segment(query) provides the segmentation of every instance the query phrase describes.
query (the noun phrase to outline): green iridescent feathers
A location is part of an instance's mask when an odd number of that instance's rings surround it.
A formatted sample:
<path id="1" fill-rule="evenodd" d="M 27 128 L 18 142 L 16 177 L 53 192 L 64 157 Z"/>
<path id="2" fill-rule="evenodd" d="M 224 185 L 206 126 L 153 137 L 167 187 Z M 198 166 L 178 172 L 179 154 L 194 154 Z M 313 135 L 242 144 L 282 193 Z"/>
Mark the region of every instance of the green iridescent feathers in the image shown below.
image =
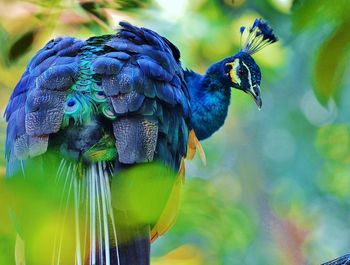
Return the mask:
<path id="1" fill-rule="evenodd" d="M 68 91 L 68 95 L 65 102 L 64 115 L 63 117 L 62 128 L 67 127 L 72 119 L 74 125 L 82 125 L 90 123 L 93 115 L 97 114 L 101 114 L 105 117 L 113 121 L 116 117 L 107 101 L 107 98 L 101 85 L 101 77 L 95 74 L 91 69 L 92 61 L 97 57 L 96 53 L 101 49 L 93 46 L 86 46 L 81 54 L 79 58 L 78 71 L 78 79 Z"/>

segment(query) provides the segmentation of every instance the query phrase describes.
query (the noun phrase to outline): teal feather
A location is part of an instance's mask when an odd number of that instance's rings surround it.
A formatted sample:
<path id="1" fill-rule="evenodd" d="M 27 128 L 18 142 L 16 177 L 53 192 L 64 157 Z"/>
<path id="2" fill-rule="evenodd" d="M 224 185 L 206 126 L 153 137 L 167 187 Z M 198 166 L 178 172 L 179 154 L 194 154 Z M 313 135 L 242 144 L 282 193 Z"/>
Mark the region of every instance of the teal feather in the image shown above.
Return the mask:
<path id="1" fill-rule="evenodd" d="M 63 117 L 62 128 L 67 127 L 72 119 L 75 125 L 84 125 L 90 123 L 94 115 L 101 114 L 111 120 L 115 120 L 116 116 L 113 110 L 109 106 L 107 102 L 107 98 L 101 86 L 101 80 L 96 77 L 91 69 L 92 61 L 98 56 L 95 54 L 99 52 L 99 48 L 92 46 L 86 46 L 84 52 L 81 53 L 78 68 L 78 79 L 68 91 L 68 95 L 65 102 L 64 116 Z"/>
<path id="2" fill-rule="evenodd" d="M 102 114 L 107 118 L 111 120 L 115 120 L 116 119 L 116 115 L 112 109 L 109 104 L 105 103 L 105 104 L 100 105 L 100 109 Z"/>
<path id="3" fill-rule="evenodd" d="M 69 95 L 68 94 L 65 104 L 64 115 L 63 117 L 62 128 L 69 126 L 70 120 L 73 120 L 74 124 L 77 125 L 83 125 L 88 124 L 91 122 L 93 114 L 96 113 L 96 107 L 92 101 L 87 97 L 80 93 L 73 93 Z"/>

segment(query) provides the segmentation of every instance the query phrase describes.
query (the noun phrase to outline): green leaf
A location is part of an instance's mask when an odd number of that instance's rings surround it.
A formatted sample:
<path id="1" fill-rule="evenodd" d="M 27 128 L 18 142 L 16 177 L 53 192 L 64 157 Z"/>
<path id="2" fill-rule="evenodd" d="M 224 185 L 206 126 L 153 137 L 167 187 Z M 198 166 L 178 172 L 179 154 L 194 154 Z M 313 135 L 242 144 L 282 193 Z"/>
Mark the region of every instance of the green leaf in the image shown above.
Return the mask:
<path id="1" fill-rule="evenodd" d="M 329 39 L 324 42 L 320 49 L 317 57 L 313 75 L 314 75 L 314 87 L 316 95 L 322 104 L 327 103 L 330 98 L 334 98 L 336 101 L 339 94 L 345 72 L 346 66 L 348 59 L 347 53 L 350 47 L 350 33 L 349 29 L 350 25 L 350 20 L 343 22 Z"/>
<path id="2" fill-rule="evenodd" d="M 321 17 L 316 15 L 316 14 L 321 12 L 324 7 L 324 1 L 320 1 L 310 0 L 307 1 L 303 0 L 294 0 L 292 7 L 293 17 L 292 15 L 293 27 L 295 31 L 298 31 L 303 30 L 311 24 L 315 24 L 317 20 L 318 21 L 319 21 Z"/>
<path id="3" fill-rule="evenodd" d="M 350 11 L 350 7 L 348 4 L 348 0 L 338 0 L 335 5 L 333 0 L 294 0 L 292 8 L 293 15 L 292 16 L 293 26 L 294 30 L 299 31 L 303 30 L 310 26 L 312 26 L 318 30 L 326 24 L 337 23 L 347 19 Z"/>
<path id="4" fill-rule="evenodd" d="M 32 30 L 28 32 L 27 32 L 18 38 L 11 46 L 9 52 L 9 60 L 12 62 L 16 61 L 18 59 L 22 56 L 27 52 L 29 51 L 34 40 L 35 36 L 37 32 L 36 30 Z"/>
<path id="5" fill-rule="evenodd" d="M 147 223 L 149 224 L 156 223 L 166 204 L 176 179 L 176 173 L 167 167 L 161 164 L 153 162 L 153 163 L 142 164 L 134 166 L 129 169 L 121 171 L 111 184 L 111 188 L 112 204 L 115 209 L 121 210 L 120 212 L 116 211 L 115 215 L 120 225 L 129 227 Z M 125 216 L 125 212 L 129 213 Z"/>
<path id="6" fill-rule="evenodd" d="M 80 5 L 84 10 L 86 12 L 95 16 L 99 19 L 105 23 L 109 22 L 108 21 L 107 17 L 105 15 L 101 10 L 103 10 L 104 6 L 103 4 L 99 4 L 94 2 L 84 2 L 80 3 Z"/>
<path id="7" fill-rule="evenodd" d="M 124 11 L 128 11 L 140 9 L 148 7 L 151 5 L 151 1 L 149 0 L 119 0 L 115 2 L 118 4 L 118 9 Z"/>

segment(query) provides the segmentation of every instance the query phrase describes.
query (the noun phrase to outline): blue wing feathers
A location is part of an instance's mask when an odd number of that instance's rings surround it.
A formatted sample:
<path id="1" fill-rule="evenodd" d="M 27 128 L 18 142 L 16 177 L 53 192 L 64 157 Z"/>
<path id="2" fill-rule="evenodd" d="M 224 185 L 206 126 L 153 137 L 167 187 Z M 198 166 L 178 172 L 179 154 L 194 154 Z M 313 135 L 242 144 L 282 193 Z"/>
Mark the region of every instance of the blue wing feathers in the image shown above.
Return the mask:
<path id="1" fill-rule="evenodd" d="M 144 76 L 142 80 L 143 80 L 142 84 L 142 88 L 141 88 L 145 96 L 150 98 L 154 98 L 156 95 L 156 89 L 157 83 L 153 80 L 145 76 Z M 141 92 L 140 90 L 139 92 Z"/>
<path id="2" fill-rule="evenodd" d="M 24 121 L 25 111 L 24 106 L 21 107 L 15 110 L 9 121 L 14 126 L 9 126 L 7 129 L 7 134 L 13 137 L 13 139 L 16 139 L 17 137 L 22 135 L 25 134 L 25 130 Z"/>
<path id="3" fill-rule="evenodd" d="M 51 56 L 53 57 L 50 57 L 41 62 L 37 65 L 34 68 L 30 69 L 29 74 L 28 76 L 32 79 L 37 77 L 41 75 L 44 71 L 48 69 L 57 58 L 56 56 Z"/>
<path id="4" fill-rule="evenodd" d="M 134 89 L 141 93 L 143 92 L 146 96 L 151 97 L 158 96 L 163 101 L 170 104 L 178 103 L 184 105 L 183 108 L 187 111 L 183 111 L 184 115 L 188 115 L 188 98 L 179 99 L 180 96 L 188 96 L 188 93 L 177 93 L 177 98 L 175 98 L 173 88 L 169 91 L 165 91 L 163 86 L 159 85 L 157 81 L 169 82 L 178 89 L 187 89 L 181 84 L 183 83 L 182 68 L 178 62 L 178 58 L 174 58 L 173 54 L 178 52 L 177 48 L 164 38 L 161 37 L 153 31 L 133 26 L 126 22 L 120 22 L 123 29 L 118 32 L 117 37 L 111 38 L 105 45 L 109 48 L 113 48 L 117 52 L 127 53 L 131 57 L 129 61 L 136 61 L 139 67 L 126 61 L 123 68 L 117 77 L 118 81 L 115 82 L 111 81 L 105 83 L 107 94 L 112 95 L 119 93 L 127 93 Z M 138 69 L 140 69 L 146 77 L 142 76 Z M 137 38 L 137 43 L 132 42 Z M 117 83 L 123 88 L 117 87 Z M 152 81 L 147 80 L 148 76 Z M 139 87 L 143 85 L 143 90 Z"/>
<path id="5" fill-rule="evenodd" d="M 113 39 L 106 43 L 106 47 L 112 48 L 116 50 L 117 51 L 136 53 L 140 53 L 142 51 L 143 47 L 142 46 L 144 45 L 139 46 L 127 40 L 119 39 L 117 42 L 115 37 Z"/>
<path id="6" fill-rule="evenodd" d="M 28 71 L 32 71 L 36 67 L 43 62 L 54 55 L 57 52 L 53 49 L 49 49 L 46 47 L 45 47 L 39 51 L 33 58 L 28 65 Z"/>
<path id="7" fill-rule="evenodd" d="M 16 96 L 26 92 L 29 88 L 30 80 L 30 76 L 26 75 L 26 71 L 17 85 L 16 85 L 12 94 L 10 98 L 10 100 L 9 104 L 10 104 L 12 99 L 16 97 Z M 6 118 L 7 120 L 8 118 L 8 114 L 10 114 L 6 111 L 5 110 Z"/>
<path id="8" fill-rule="evenodd" d="M 57 56 L 64 57 L 75 57 L 75 56 L 85 44 L 84 42 L 79 40 L 75 40 L 74 44 L 69 47 L 65 49 L 63 49 L 58 51 Z"/>
<path id="9" fill-rule="evenodd" d="M 121 93 L 116 96 L 110 98 L 114 109 L 117 114 L 125 114 L 129 112 L 134 112 L 140 109 L 141 105 L 143 104 L 145 97 L 144 95 L 140 94 L 135 91 L 133 91 L 129 93 Z"/>
<path id="10" fill-rule="evenodd" d="M 25 124 L 24 120 L 25 114 L 25 110 L 24 106 L 15 109 L 12 116 L 9 118 L 8 123 L 12 126 L 8 126 L 7 129 L 6 151 L 6 156 L 8 156 L 14 153 L 15 149 L 15 144 L 17 139 L 22 136 L 25 135 Z"/>
<path id="11" fill-rule="evenodd" d="M 169 41 L 150 30 L 136 27 L 126 22 L 121 22 L 122 29 L 115 35 L 96 37 L 83 41 L 68 37 L 58 38 L 51 41 L 35 55 L 29 64 L 21 79 L 15 88 L 5 112 L 6 118 L 9 124 L 7 132 L 6 151 L 8 159 L 15 157 L 22 159 L 43 153 L 47 149 L 48 141 L 48 135 L 59 131 L 62 123 L 65 103 L 68 91 L 77 81 L 81 83 L 86 79 L 91 78 L 89 74 L 90 68 L 96 78 L 97 86 L 101 87 L 107 97 L 107 102 L 113 109 L 118 118 L 113 122 L 113 129 L 120 162 L 131 163 L 149 161 L 155 157 L 177 168 L 180 160 L 186 153 L 190 112 L 189 97 L 181 66 L 179 60 L 180 54 L 177 48 Z M 89 56 L 94 59 L 85 59 L 79 56 Z"/>
<path id="12" fill-rule="evenodd" d="M 64 38 L 58 38 L 50 41 L 37 53 L 29 63 L 25 72 L 15 88 L 5 111 L 5 116 L 8 123 L 8 127 L 6 141 L 6 155 L 9 162 L 9 168 L 15 165 L 14 159 L 25 159 L 29 156 L 33 156 L 45 152 L 48 144 L 48 139 L 47 135 L 58 131 L 61 125 L 63 113 L 64 103 L 66 96 L 66 90 L 73 85 L 77 78 L 78 74 L 78 52 L 85 42 L 69 37 Z"/>
<path id="13" fill-rule="evenodd" d="M 119 89 L 121 93 L 128 93 L 136 89 L 139 93 L 143 80 L 139 78 L 142 76 L 140 69 L 129 64 L 128 66 L 124 67 L 120 73 L 117 77 Z"/>
<path id="14" fill-rule="evenodd" d="M 152 99 L 145 98 L 144 102 L 139 110 L 136 112 L 134 113 L 137 115 L 149 116 L 153 116 L 157 111 L 159 104 L 157 104 L 156 100 Z"/>
<path id="15" fill-rule="evenodd" d="M 166 107 L 162 108 L 162 117 L 160 119 L 161 122 L 159 127 L 159 131 L 162 132 L 167 135 L 172 132 L 169 132 L 169 126 L 171 115 L 170 111 L 166 109 Z"/>
<path id="16" fill-rule="evenodd" d="M 64 54 L 68 51 L 68 55 L 71 51 L 70 49 L 72 45 L 72 44 L 79 45 L 83 45 L 83 42 L 70 37 L 66 37 L 64 38 L 60 37 L 55 39 L 48 42 L 44 48 L 43 48 L 36 54 L 28 65 L 28 70 L 32 70 L 33 69 L 45 60 L 52 56 L 57 54 L 58 56 L 58 53 Z M 69 56 L 76 56 L 76 52 L 75 54 L 70 54 Z"/>
<path id="17" fill-rule="evenodd" d="M 119 94 L 120 92 L 119 88 L 118 87 L 118 82 L 116 78 L 115 77 L 107 76 L 103 76 L 102 79 L 102 86 L 106 95 L 109 96 L 114 96 Z"/>
<path id="18" fill-rule="evenodd" d="M 189 100 L 187 96 L 185 94 L 183 89 L 174 89 L 174 94 L 176 102 L 182 107 L 181 110 L 182 110 L 185 117 L 188 117 L 190 115 L 190 111 Z"/>
<path id="19" fill-rule="evenodd" d="M 128 54 L 124 52 L 112 52 L 105 54 L 106 57 L 115 58 L 121 60 L 126 60 L 130 59 L 131 56 Z"/>
<path id="20" fill-rule="evenodd" d="M 38 112 L 42 111 L 42 112 L 53 109 L 61 109 L 63 101 L 67 95 L 63 92 L 57 91 L 48 91 L 36 89 L 31 91 L 28 95 L 26 103 L 26 113 Z"/>
<path id="21" fill-rule="evenodd" d="M 118 126 L 114 125 L 114 131 L 120 162 L 126 162 L 131 163 L 145 161 L 147 157 L 137 156 L 125 151 L 125 145 L 132 146 L 130 138 L 132 133 L 126 134 L 122 126 L 128 126 L 132 132 L 139 130 L 132 117 L 139 115 L 146 117 L 157 117 L 157 127 L 158 134 L 153 137 L 159 138 L 159 133 L 166 136 L 157 146 L 155 152 L 157 157 L 176 168 L 182 156 L 186 154 L 187 143 L 182 143 L 179 148 L 179 136 L 182 141 L 187 141 L 188 128 L 180 128 L 184 124 L 188 124 L 189 114 L 189 99 L 186 85 L 183 78 L 183 71 L 179 62 L 179 53 L 176 47 L 167 40 L 150 30 L 135 27 L 128 23 L 121 22 L 122 28 L 115 37 L 110 38 L 105 44 L 105 55 L 99 57 L 93 64 L 93 69 L 102 76 L 102 86 L 112 105 L 115 112 L 120 116 L 126 115 L 130 121 L 124 120 L 122 124 L 117 120 Z M 107 68 L 111 62 L 109 58 L 120 60 L 121 69 L 114 73 Z M 142 141 L 142 133 L 135 142 Z"/>
<path id="22" fill-rule="evenodd" d="M 58 132 L 61 126 L 63 118 L 63 103 L 62 105 L 62 109 L 50 109 L 43 111 L 37 111 L 26 114 L 25 125 L 26 123 L 26 131 L 28 135 L 38 136 L 45 135 L 53 133 Z"/>
<path id="23" fill-rule="evenodd" d="M 173 79 L 173 75 L 168 72 L 162 67 L 150 58 L 144 57 L 140 57 L 142 58 L 137 59 L 137 62 L 142 71 L 148 76 L 157 80 L 159 80 L 169 82 Z"/>
<path id="24" fill-rule="evenodd" d="M 8 122 L 10 118 L 10 114 L 12 115 L 13 112 L 26 101 L 27 95 L 24 93 L 22 93 L 11 99 L 6 109 L 5 116 L 5 117 Z"/>
<path id="25" fill-rule="evenodd" d="M 119 32 L 120 33 L 118 33 L 121 38 L 131 40 L 133 43 L 142 45 L 144 42 L 144 41 L 141 37 L 137 35 L 133 32 L 129 31 L 124 28 L 124 30 Z"/>
<path id="26" fill-rule="evenodd" d="M 137 33 L 141 32 L 140 31 L 140 29 L 138 27 L 134 26 L 128 22 L 124 21 L 120 21 L 122 22 L 119 22 L 119 25 L 124 29 L 134 33 L 134 34 L 138 35 Z"/>
<path id="27" fill-rule="evenodd" d="M 52 66 L 62 66 L 67 65 L 65 66 L 72 67 L 74 69 L 78 68 L 77 67 L 77 58 L 75 57 L 65 57 L 55 56 L 48 59 L 53 59 L 52 64 Z M 51 65 L 47 65 L 48 68 Z"/>
<path id="28" fill-rule="evenodd" d="M 156 86 L 156 93 L 158 98 L 174 106 L 175 104 L 174 90 L 169 83 L 158 82 L 158 83 Z"/>
<path id="29" fill-rule="evenodd" d="M 56 44 L 52 46 L 51 45 L 51 50 L 52 49 L 58 52 L 58 51 L 63 50 L 69 47 L 75 42 L 75 38 L 71 37 L 60 37 L 58 41 L 55 40 L 54 39 L 54 43 L 56 41 Z"/>
<path id="30" fill-rule="evenodd" d="M 123 66 L 125 64 L 117 59 L 101 56 L 95 60 L 92 67 L 93 71 L 99 74 L 113 75 L 117 75 Z"/>
<path id="31" fill-rule="evenodd" d="M 76 62 L 68 65 L 61 65 L 53 66 L 47 69 L 45 72 L 40 75 L 37 81 L 37 85 L 40 89 L 59 90 L 66 90 L 72 86 L 75 82 L 77 78 L 78 70 Z"/>
<path id="32" fill-rule="evenodd" d="M 144 28 L 139 29 L 143 31 L 143 33 L 144 37 L 148 43 L 156 48 L 157 48 L 164 51 L 169 49 L 163 40 L 158 34 L 151 30 Z"/>

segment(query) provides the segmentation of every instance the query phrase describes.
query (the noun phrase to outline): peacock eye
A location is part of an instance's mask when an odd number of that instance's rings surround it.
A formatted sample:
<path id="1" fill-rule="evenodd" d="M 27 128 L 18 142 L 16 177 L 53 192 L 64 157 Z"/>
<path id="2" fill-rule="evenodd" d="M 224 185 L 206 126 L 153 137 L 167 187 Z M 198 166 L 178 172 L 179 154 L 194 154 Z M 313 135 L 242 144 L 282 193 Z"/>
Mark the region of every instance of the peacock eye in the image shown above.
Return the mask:
<path id="1" fill-rule="evenodd" d="M 71 98 L 67 101 L 66 101 L 64 109 L 64 113 L 68 115 L 69 115 L 73 114 L 77 112 L 79 108 L 79 103 L 75 98 Z"/>
<path id="2" fill-rule="evenodd" d="M 241 75 L 244 73 L 243 69 L 241 68 L 238 70 L 238 74 Z"/>

